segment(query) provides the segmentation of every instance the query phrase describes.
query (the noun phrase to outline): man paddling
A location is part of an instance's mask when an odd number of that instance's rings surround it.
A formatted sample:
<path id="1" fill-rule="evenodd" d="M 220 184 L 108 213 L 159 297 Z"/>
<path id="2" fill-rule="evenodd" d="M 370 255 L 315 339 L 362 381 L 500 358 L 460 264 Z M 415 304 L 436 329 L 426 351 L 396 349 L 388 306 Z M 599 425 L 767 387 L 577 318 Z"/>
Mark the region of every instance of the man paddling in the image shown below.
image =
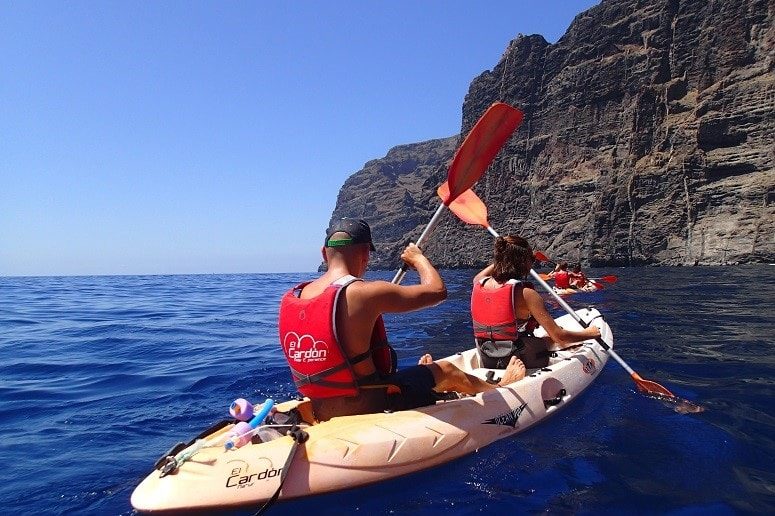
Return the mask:
<path id="1" fill-rule="evenodd" d="M 279 324 L 280 341 L 297 387 L 302 394 L 310 398 L 318 421 L 336 416 L 376 412 L 386 409 L 403 410 L 434 404 L 439 392 L 451 391 L 474 394 L 498 387 L 464 372 L 449 362 L 442 361 L 425 363 L 396 372 L 395 354 L 387 342 L 382 317 L 382 313 L 401 313 L 436 305 L 446 298 L 446 286 L 437 271 L 416 245 L 410 243 L 401 255 L 403 261 L 418 272 L 420 284 L 404 286 L 383 281 L 366 281 L 360 278 L 365 273 L 373 246 L 370 228 L 364 220 L 342 219 L 334 222 L 327 232 L 322 254 L 328 270 L 315 280 L 296 286 L 283 296 L 280 307 Z M 526 375 L 524 365 L 515 357 L 509 364 L 499 384 L 504 385 L 517 381 Z"/>

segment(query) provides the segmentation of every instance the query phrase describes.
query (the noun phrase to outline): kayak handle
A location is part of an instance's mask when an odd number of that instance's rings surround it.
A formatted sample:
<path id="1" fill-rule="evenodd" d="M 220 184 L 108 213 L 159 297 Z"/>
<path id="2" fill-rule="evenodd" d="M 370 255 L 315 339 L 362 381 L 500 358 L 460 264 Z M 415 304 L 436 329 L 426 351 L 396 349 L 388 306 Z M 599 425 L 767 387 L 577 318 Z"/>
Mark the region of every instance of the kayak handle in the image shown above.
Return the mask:
<path id="1" fill-rule="evenodd" d="M 559 405 L 563 400 L 567 394 L 567 392 L 565 389 L 561 389 L 558 393 L 556 397 L 548 400 L 544 400 L 545 409 L 547 408 Z"/>

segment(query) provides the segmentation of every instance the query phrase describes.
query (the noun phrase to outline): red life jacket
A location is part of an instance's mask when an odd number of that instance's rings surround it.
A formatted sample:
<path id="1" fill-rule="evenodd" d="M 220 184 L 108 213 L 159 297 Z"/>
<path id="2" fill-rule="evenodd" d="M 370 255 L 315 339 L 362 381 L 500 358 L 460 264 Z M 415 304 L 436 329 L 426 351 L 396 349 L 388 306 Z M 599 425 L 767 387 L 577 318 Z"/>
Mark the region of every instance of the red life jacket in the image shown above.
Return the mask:
<path id="1" fill-rule="evenodd" d="M 510 280 L 496 289 L 484 289 L 484 283 L 492 277 L 485 277 L 474 285 L 471 300 L 471 310 L 473 322 L 474 336 L 478 339 L 516 341 L 523 334 L 531 333 L 538 326 L 532 315 L 526 320 L 518 320 L 515 314 L 515 297 L 517 290 L 525 287 L 532 288 L 532 283 L 515 280 Z"/>
<path id="2" fill-rule="evenodd" d="M 483 288 L 485 282 L 492 277 L 486 277 L 475 284 L 472 291 L 471 306 L 474 334 L 481 367 L 497 369 L 506 368 L 511 356 L 518 356 L 524 350 L 524 345 L 519 338 L 524 335 L 531 335 L 533 330 L 538 327 L 537 321 L 531 316 L 526 320 L 518 320 L 515 313 L 515 297 L 517 290 L 526 287 L 532 288 L 532 284 L 516 280 L 510 280 L 496 289 L 487 289 Z"/>
<path id="3" fill-rule="evenodd" d="M 310 299 L 300 299 L 300 292 L 309 282 L 299 284 L 284 295 L 281 301 L 279 317 L 279 332 L 281 344 L 295 383 L 301 394 L 312 399 L 358 396 L 359 385 L 378 379 L 370 377 L 358 379 L 353 370 L 353 365 L 371 357 L 377 370 L 377 376 L 384 376 L 396 371 L 396 355 L 392 347 L 388 344 L 384 323 L 381 316 L 377 319 L 372 333 L 369 351 L 354 357 L 347 357 L 340 343 L 336 329 L 336 311 L 339 297 L 351 282 L 363 280 L 351 276 L 346 276 L 329 285 L 320 295 Z"/>
<path id="4" fill-rule="evenodd" d="M 588 279 L 582 271 L 578 273 L 570 273 L 570 278 L 569 282 L 573 287 L 580 288 L 584 287 L 588 283 Z"/>
<path id="5" fill-rule="evenodd" d="M 570 280 L 569 273 L 565 270 L 561 270 L 556 272 L 554 276 L 555 286 L 558 288 L 565 289 L 570 288 Z"/>

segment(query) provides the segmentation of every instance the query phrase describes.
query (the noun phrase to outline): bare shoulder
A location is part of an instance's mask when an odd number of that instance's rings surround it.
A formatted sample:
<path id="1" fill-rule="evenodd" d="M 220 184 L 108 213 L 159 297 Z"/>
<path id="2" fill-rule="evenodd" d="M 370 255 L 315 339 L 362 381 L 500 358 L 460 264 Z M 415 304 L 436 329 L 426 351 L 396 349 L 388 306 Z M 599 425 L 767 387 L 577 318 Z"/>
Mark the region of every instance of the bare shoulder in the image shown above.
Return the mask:
<path id="1" fill-rule="evenodd" d="M 522 288 L 522 294 L 526 304 L 528 307 L 531 313 L 535 316 L 546 311 L 543 298 L 540 295 L 535 289 L 528 287 Z"/>
<path id="2" fill-rule="evenodd" d="M 390 282 L 379 280 L 374 281 L 361 281 L 355 282 L 348 287 L 348 291 L 352 294 L 362 299 L 371 300 L 394 292 L 401 287 Z"/>
<path id="3" fill-rule="evenodd" d="M 525 286 L 522 290 L 522 293 L 526 300 L 533 300 L 531 301 L 539 300 L 543 303 L 543 300 L 538 292 L 534 288 Z"/>

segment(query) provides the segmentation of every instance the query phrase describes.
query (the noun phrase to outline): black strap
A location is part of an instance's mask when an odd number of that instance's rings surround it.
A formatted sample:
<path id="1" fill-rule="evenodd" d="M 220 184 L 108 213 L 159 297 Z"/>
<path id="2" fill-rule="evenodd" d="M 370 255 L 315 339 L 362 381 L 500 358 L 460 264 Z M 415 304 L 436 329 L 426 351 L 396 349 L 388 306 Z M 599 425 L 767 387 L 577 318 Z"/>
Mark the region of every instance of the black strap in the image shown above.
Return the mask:
<path id="1" fill-rule="evenodd" d="M 348 368 L 350 364 L 344 362 L 336 366 L 332 367 L 313 375 L 306 375 L 292 368 L 291 367 L 291 372 L 297 387 L 313 383 L 324 385 L 326 385 L 326 381 L 322 379 L 337 372 Z M 353 386 L 352 382 L 327 382 L 329 386 L 338 387 Z"/>
<path id="2" fill-rule="evenodd" d="M 352 365 L 354 365 L 367 359 L 371 357 L 372 353 L 371 348 L 363 353 L 360 354 L 350 358 L 347 358 L 347 361 Z"/>
<path id="3" fill-rule="evenodd" d="M 324 378 L 369 358 L 371 355 L 371 349 L 367 351 L 346 360 L 347 361 L 313 375 L 306 375 L 292 368 L 291 371 L 296 386 L 299 387 L 313 383 L 327 387 L 340 388 L 353 387 L 357 385 L 351 382 L 341 382 L 324 380 Z"/>
<path id="4" fill-rule="evenodd" d="M 510 324 L 506 325 L 488 325 L 482 324 L 476 321 L 473 321 L 473 328 L 475 335 L 489 334 L 489 340 L 511 340 L 509 339 L 518 337 L 515 331 L 513 337 L 506 331 L 512 327 Z M 494 338 L 496 333 L 499 334 L 508 335 L 508 338 L 498 339 Z"/>
<path id="5" fill-rule="evenodd" d="M 300 444 L 306 442 L 309 436 L 306 432 L 297 426 L 293 426 L 287 433 L 287 435 L 291 436 L 294 442 L 285 463 L 281 477 L 279 486 L 271 498 L 266 501 L 254 514 L 254 516 L 258 516 L 265 513 L 268 509 L 276 503 L 288 474 L 288 470 L 293 459 Z"/>

